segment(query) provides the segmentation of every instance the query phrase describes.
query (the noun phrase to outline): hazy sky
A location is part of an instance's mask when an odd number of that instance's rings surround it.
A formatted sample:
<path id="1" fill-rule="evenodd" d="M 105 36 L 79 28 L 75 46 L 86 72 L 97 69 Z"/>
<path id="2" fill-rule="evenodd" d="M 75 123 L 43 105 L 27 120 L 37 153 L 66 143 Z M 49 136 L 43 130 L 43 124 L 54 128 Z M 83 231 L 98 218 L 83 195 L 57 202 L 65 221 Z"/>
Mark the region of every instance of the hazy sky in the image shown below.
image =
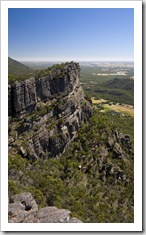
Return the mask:
<path id="1" fill-rule="evenodd" d="M 113 61 L 119 60 L 134 61 L 134 9 L 119 8 L 119 9 L 101 8 L 95 9 L 97 8 L 78 9 L 74 8 L 62 9 L 61 8 L 55 9 L 41 9 L 17 8 L 19 9 L 9 8 L 8 17 L 8 42 L 9 56 L 14 59 L 23 61 L 26 60 L 63 60 L 67 61 L 74 60 L 115 60 Z"/>

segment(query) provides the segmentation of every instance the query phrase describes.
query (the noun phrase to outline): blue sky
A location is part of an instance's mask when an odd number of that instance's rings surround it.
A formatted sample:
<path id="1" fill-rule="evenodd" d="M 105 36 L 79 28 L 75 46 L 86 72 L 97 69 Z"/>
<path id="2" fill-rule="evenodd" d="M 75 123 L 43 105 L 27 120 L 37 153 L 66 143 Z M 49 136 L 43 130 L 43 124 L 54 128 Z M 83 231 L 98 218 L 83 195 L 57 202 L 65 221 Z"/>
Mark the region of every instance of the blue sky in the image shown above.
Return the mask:
<path id="1" fill-rule="evenodd" d="M 32 9 L 26 8 L 9 8 L 8 15 L 8 53 L 11 58 L 22 61 L 29 60 L 46 61 L 67 60 L 83 61 L 81 60 L 90 61 L 133 61 L 134 57 L 134 9 L 121 8 L 117 9 L 111 8 L 90 8 L 84 9 L 70 8 L 66 9 L 60 8 L 51 9 L 45 8 Z"/>

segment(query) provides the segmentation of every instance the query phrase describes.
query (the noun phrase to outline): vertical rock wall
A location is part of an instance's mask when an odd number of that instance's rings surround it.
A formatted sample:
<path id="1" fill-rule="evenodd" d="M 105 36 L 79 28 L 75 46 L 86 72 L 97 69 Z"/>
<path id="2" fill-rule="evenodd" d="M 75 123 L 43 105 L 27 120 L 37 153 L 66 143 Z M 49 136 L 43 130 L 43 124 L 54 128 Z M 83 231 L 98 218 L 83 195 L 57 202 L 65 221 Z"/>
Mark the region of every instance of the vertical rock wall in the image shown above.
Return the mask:
<path id="1" fill-rule="evenodd" d="M 8 87 L 9 115 L 11 117 L 9 123 L 10 127 L 9 136 L 9 153 L 18 152 L 23 156 L 30 158 L 47 157 L 55 157 L 61 155 L 69 144 L 71 140 L 75 137 L 78 130 L 82 122 L 86 122 L 92 114 L 92 110 L 89 102 L 84 99 L 84 94 L 79 80 L 80 76 L 80 68 L 78 63 L 68 63 L 60 68 L 52 69 L 50 73 L 43 77 L 36 79 L 33 78 L 27 79 L 21 82 L 17 82 L 13 85 Z"/>

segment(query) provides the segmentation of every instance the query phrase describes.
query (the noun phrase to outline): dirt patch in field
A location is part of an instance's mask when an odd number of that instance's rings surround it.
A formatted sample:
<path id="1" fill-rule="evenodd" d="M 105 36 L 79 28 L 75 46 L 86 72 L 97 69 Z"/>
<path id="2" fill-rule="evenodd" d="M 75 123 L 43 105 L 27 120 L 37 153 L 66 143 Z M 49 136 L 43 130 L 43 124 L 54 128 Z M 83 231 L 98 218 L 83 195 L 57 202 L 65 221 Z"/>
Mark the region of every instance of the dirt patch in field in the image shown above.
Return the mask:
<path id="1" fill-rule="evenodd" d="M 93 104 L 98 104 L 106 102 L 108 102 L 108 100 L 100 99 L 96 100 L 98 99 L 91 98 Z"/>
<path id="2" fill-rule="evenodd" d="M 113 104 L 113 102 L 109 102 L 108 100 L 102 99 L 95 99 L 95 97 L 92 97 L 91 99 L 94 106 L 95 103 L 95 105 L 97 104 L 101 104 L 101 108 L 102 106 L 103 108 L 104 109 L 99 112 L 105 112 L 111 110 L 122 113 L 123 114 L 127 114 L 133 116 L 134 116 L 134 109 L 132 105 L 128 105 L 124 104 L 121 105 L 117 103 L 118 104 Z M 107 103 L 108 101 L 109 103 L 109 104 Z"/>
<path id="3" fill-rule="evenodd" d="M 132 106 L 118 105 L 113 105 L 103 104 L 103 107 L 107 110 L 112 110 L 126 114 L 128 114 L 132 116 L 134 116 L 134 110 Z"/>
<path id="4" fill-rule="evenodd" d="M 82 82 L 79 83 L 82 85 L 86 85 L 88 83 Z"/>

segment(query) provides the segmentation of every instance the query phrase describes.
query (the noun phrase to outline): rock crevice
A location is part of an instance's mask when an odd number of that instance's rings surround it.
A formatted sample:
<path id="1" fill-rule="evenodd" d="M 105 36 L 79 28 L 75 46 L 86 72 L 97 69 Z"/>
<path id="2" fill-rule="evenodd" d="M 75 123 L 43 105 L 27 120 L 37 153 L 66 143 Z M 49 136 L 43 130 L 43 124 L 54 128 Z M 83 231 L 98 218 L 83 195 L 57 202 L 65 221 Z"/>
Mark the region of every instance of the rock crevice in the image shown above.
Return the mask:
<path id="1" fill-rule="evenodd" d="M 63 65 L 61 68 L 53 68 L 48 75 L 36 79 L 34 78 L 27 79 L 21 82 L 16 82 L 12 85 L 8 87 L 9 113 L 9 153 L 16 152 L 30 159 L 35 159 L 42 156 L 43 158 L 60 156 L 65 150 L 68 145 L 75 137 L 82 122 L 86 122 L 92 114 L 92 111 L 90 103 L 84 99 L 84 93 L 80 84 L 79 77 L 80 79 L 80 67 L 78 63 L 71 62 Z"/>

